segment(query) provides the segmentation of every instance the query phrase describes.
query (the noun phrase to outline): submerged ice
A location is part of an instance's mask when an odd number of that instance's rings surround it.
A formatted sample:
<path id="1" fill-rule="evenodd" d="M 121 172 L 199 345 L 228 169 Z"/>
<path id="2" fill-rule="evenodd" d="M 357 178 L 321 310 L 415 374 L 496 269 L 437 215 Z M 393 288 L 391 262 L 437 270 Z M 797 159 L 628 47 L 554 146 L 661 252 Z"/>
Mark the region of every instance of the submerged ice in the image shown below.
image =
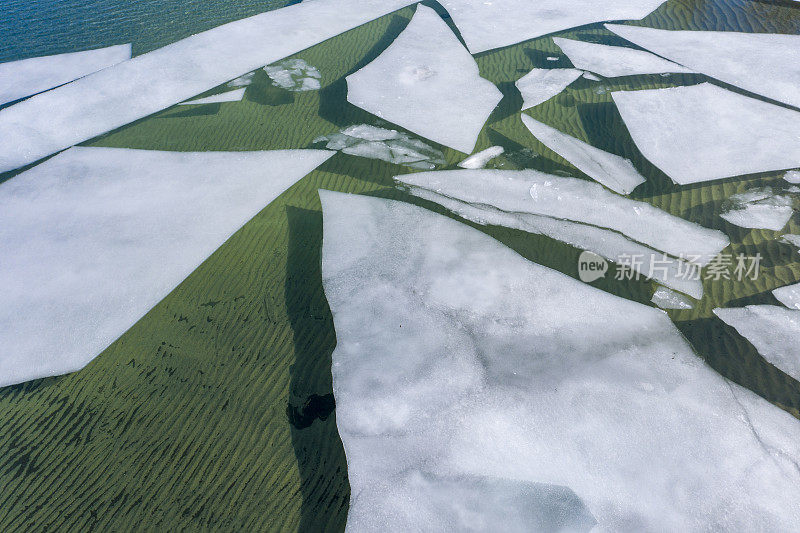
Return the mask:
<path id="1" fill-rule="evenodd" d="M 576 68 L 593 72 L 605 77 L 617 77 L 644 74 L 671 73 L 686 73 L 691 72 L 689 69 L 645 51 L 627 48 L 554 37 L 553 41 L 567 56 Z"/>
<path id="2" fill-rule="evenodd" d="M 732 224 L 746 228 L 764 229 L 779 231 L 786 225 L 793 214 L 793 201 L 790 197 L 777 194 L 769 187 L 763 187 L 749 190 L 732 196 L 727 201 L 728 207 L 720 216 Z"/>
<path id="3" fill-rule="evenodd" d="M 364 124 L 347 127 L 340 132 L 320 137 L 314 140 L 315 144 L 325 142 L 325 148 L 332 150 L 337 150 L 350 155 L 380 160 L 422 170 L 432 170 L 438 165 L 446 164 L 443 153 L 439 150 L 427 144 L 404 133 L 394 130 Z"/>
<path id="4" fill-rule="evenodd" d="M 272 85 L 294 92 L 300 92 L 320 89 L 321 85 L 320 80 L 322 75 L 316 67 L 310 65 L 302 59 L 288 59 L 272 65 L 264 67 L 264 70 L 272 81 Z"/>

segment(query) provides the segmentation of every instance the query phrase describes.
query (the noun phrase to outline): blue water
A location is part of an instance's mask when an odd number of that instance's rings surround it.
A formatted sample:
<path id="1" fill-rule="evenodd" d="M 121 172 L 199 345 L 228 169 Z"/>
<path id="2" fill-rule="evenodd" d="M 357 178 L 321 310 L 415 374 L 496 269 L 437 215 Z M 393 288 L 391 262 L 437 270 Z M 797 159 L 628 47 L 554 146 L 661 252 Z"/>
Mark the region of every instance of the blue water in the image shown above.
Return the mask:
<path id="1" fill-rule="evenodd" d="M 295 0 L 0 0 L 0 62 L 132 42 L 137 55 L 222 24 L 294 3 Z"/>

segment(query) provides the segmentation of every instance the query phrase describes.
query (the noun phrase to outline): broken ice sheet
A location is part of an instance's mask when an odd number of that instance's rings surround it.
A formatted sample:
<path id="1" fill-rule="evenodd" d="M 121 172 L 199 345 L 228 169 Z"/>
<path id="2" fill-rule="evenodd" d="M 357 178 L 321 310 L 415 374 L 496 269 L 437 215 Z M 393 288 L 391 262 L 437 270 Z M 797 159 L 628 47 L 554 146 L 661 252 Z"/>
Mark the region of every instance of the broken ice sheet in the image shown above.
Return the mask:
<path id="1" fill-rule="evenodd" d="M 786 243 L 790 244 L 794 246 L 800 250 L 800 235 L 792 234 L 786 234 L 781 237 L 781 240 Z"/>
<path id="2" fill-rule="evenodd" d="M 715 314 L 726 323 L 734 328 L 756 348 L 761 356 L 776 367 L 795 379 L 800 380 L 800 326 L 800 310 L 788 309 L 782 307 L 769 305 L 752 305 L 742 308 L 719 308 L 714 310 Z"/>
<path id="3" fill-rule="evenodd" d="M 689 69 L 645 51 L 622 47 L 580 41 L 569 39 L 554 37 L 553 41 L 567 56 L 576 68 L 592 72 L 608 78 L 644 74 L 673 73 L 691 73 Z"/>
<path id="4" fill-rule="evenodd" d="M 419 4 L 415 15 L 406 28 L 384 52 L 369 64 L 347 77 L 349 102 L 377 116 L 433 141 L 468 154 L 473 151 L 478 136 L 490 114 L 502 98 L 502 93 L 490 82 L 480 76 L 478 67 L 473 58 L 435 11 Z"/>
<path id="5" fill-rule="evenodd" d="M 325 148 L 332 150 L 339 150 L 346 154 L 384 161 L 405 166 L 416 169 L 431 170 L 437 166 L 446 164 L 443 153 L 439 150 L 398 131 L 364 124 L 347 127 L 340 132 L 317 138 L 314 143 L 326 142 Z"/>
<path id="6" fill-rule="evenodd" d="M 800 283 L 778 288 L 772 291 L 777 300 L 790 309 L 796 309 L 800 310 Z"/>
<path id="7" fill-rule="evenodd" d="M 783 178 L 786 181 L 792 184 L 800 184 L 800 171 L 794 170 L 786 173 Z"/>
<path id="8" fill-rule="evenodd" d="M 334 154 L 317 150 L 294 150 L 259 152 L 165 152 L 111 148 L 74 147 L 0 184 L 0 282 L 3 304 L 0 309 L 0 386 L 75 371 L 87 364 L 170 292 L 245 223 L 290 186 Z"/>
<path id="9" fill-rule="evenodd" d="M 603 151 L 547 125 L 537 121 L 524 113 L 521 118 L 528 130 L 541 142 L 551 150 L 565 159 L 588 176 L 612 190 L 621 194 L 628 194 L 639 185 L 646 181 L 629 160 L 617 155 Z"/>
<path id="10" fill-rule="evenodd" d="M 651 299 L 652 302 L 662 309 L 675 309 L 688 310 L 694 308 L 692 301 L 688 298 L 666 287 L 658 287 Z"/>
<path id="11" fill-rule="evenodd" d="M 797 167 L 800 163 L 800 113 L 726 90 L 708 82 L 693 86 L 646 90 L 613 92 L 612 97 L 635 143 L 644 156 L 663 171 L 675 182 L 682 185 L 735 176 Z"/>
<path id="12" fill-rule="evenodd" d="M 662 311 L 607 294 L 522 257 L 476 229 L 418 207 L 390 200 L 323 192 L 322 282 L 332 311 L 338 344 L 332 356 L 333 387 L 337 406 L 337 425 L 346 453 L 351 493 L 347 530 L 403 530 L 418 504 L 427 522 L 421 530 L 453 531 L 466 520 L 490 530 L 540 530 L 532 519 L 548 513 L 540 498 L 531 498 L 525 507 L 507 502 L 508 515 L 476 501 L 498 498 L 497 488 L 475 481 L 490 478 L 519 495 L 527 482 L 567 488 L 581 502 L 566 513 L 549 513 L 552 520 L 576 517 L 583 506 L 603 531 L 680 531 L 690 524 L 698 530 L 715 529 L 721 523 L 733 531 L 792 529 L 800 520 L 800 471 L 800 426 L 795 418 L 714 372 L 696 355 Z M 464 492 L 473 503 L 463 508 L 452 495 Z"/>
<path id="13" fill-rule="evenodd" d="M 575 69 L 544 69 L 534 68 L 527 74 L 521 78 L 515 83 L 523 98 L 523 110 L 536 106 L 548 100 L 554 96 L 561 93 L 564 89 L 581 76 L 582 72 Z"/>
<path id="14" fill-rule="evenodd" d="M 786 225 L 793 214 L 793 200 L 789 197 L 775 194 L 770 187 L 763 187 L 749 190 L 745 192 L 731 196 L 728 200 L 729 207 L 720 216 L 732 224 L 746 228 L 764 229 L 779 231 Z"/>
<path id="15" fill-rule="evenodd" d="M 238 89 L 202 98 L 192 100 L 180 103 L 179 105 L 199 105 L 215 103 L 237 102 L 242 100 L 247 87 Z"/>
<path id="16" fill-rule="evenodd" d="M 302 59 L 288 59 L 275 64 L 264 67 L 264 70 L 272 81 L 272 85 L 291 91 L 298 92 L 314 90 L 318 90 L 321 86 L 320 81 L 321 75 L 319 71 L 316 67 L 310 65 Z"/>
<path id="17" fill-rule="evenodd" d="M 470 156 L 459 163 L 458 166 L 467 169 L 477 169 L 484 168 L 488 163 L 488 162 L 504 153 L 504 148 L 500 146 L 493 146 Z"/>
<path id="18" fill-rule="evenodd" d="M 241 87 L 246 87 L 252 84 L 252 82 L 255 76 L 255 72 L 251 72 L 237 78 L 227 83 L 228 87 L 236 88 Z"/>

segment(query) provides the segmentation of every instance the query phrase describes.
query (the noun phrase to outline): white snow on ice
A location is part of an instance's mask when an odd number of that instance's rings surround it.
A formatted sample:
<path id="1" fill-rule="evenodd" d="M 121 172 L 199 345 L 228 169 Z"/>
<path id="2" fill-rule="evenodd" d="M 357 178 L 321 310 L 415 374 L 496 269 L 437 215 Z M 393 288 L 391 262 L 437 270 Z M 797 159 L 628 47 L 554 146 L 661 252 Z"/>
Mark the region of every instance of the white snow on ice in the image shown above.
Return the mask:
<path id="1" fill-rule="evenodd" d="M 645 51 L 622 47 L 578 41 L 577 40 L 554 37 L 553 41 L 567 56 L 576 68 L 589 71 L 608 78 L 644 74 L 673 73 L 691 73 L 689 69 Z"/>
<path id="2" fill-rule="evenodd" d="M 544 69 L 534 68 L 527 74 L 521 78 L 516 82 L 516 86 L 520 92 L 523 98 L 523 110 L 536 106 L 548 100 L 554 96 L 560 93 L 573 82 L 581 76 L 582 72 L 575 69 Z"/>
<path id="3" fill-rule="evenodd" d="M 796 309 L 800 310 L 800 283 L 778 288 L 772 291 L 774 296 L 785 306 L 791 309 Z"/>
<path id="4" fill-rule="evenodd" d="M 263 152 L 214 152 L 194 153 L 75 147 L 0 184 L 0 283 L 4 290 L 0 312 L 0 386 L 71 372 L 82 368 L 168 294 L 247 221 L 289 187 L 332 155 L 332 151 L 294 150 Z"/>
<path id="5" fill-rule="evenodd" d="M 731 196 L 728 200 L 729 206 L 720 216 L 732 224 L 746 228 L 766 229 L 776 231 L 780 231 L 788 222 L 794 212 L 792 206 L 794 201 L 789 197 L 775 194 L 770 187 L 762 187 Z"/>
<path id="6" fill-rule="evenodd" d="M 241 100 L 246 92 L 246 87 L 202 98 L 192 100 L 180 103 L 179 105 L 199 105 L 215 103 L 237 102 Z"/>
<path id="7" fill-rule="evenodd" d="M 502 93 L 490 82 L 480 76 L 478 66 L 447 25 L 432 8 L 419 5 L 413 18 L 406 28 L 380 56 L 363 68 L 347 77 L 349 102 L 376 115 L 433 141 L 468 154 L 473 151 L 477 138 L 487 119 L 502 97 Z"/>

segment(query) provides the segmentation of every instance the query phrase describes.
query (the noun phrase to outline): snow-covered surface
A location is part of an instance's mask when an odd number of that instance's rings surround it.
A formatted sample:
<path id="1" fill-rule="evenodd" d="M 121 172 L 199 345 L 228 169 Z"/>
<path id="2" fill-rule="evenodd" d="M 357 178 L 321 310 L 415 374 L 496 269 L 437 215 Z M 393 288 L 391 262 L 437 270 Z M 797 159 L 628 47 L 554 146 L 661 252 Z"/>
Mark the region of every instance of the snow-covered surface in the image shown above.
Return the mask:
<path id="1" fill-rule="evenodd" d="M 800 64 L 797 60 L 797 52 L 800 48 L 800 35 L 783 35 L 779 34 L 705 31 L 672 31 L 633 26 L 608 25 L 608 29 L 626 39 L 650 51 L 696 71 L 760 95 L 795 106 L 800 108 Z"/>
<path id="2" fill-rule="evenodd" d="M 229 237 L 282 192 L 332 155 L 332 151 L 294 150 L 268 152 L 216 152 L 192 153 L 75 147 L 0 184 L 0 284 L 3 292 L 0 318 L 0 386 L 78 370 L 88 363 L 169 293 Z"/>
<path id="3" fill-rule="evenodd" d="M 800 113 L 726 90 L 708 82 L 693 86 L 646 90 L 613 92 L 612 96 L 633 139 L 645 157 L 662 170 L 678 184 L 687 184 L 747 174 L 798 167 L 800 160 Z"/>
<path id="4" fill-rule="evenodd" d="M 644 18 L 662 4 L 665 0 L 607 0 L 600 2 L 593 0 L 489 0 L 442 0 L 441 3 L 452 17 L 468 47 L 473 54 L 492 49 L 507 46 L 537 37 L 562 30 L 595 22 Z"/>
<path id="5" fill-rule="evenodd" d="M 242 88 L 202 98 L 192 100 L 178 104 L 181 105 L 198 105 L 215 103 L 236 102 L 240 101 L 244 96 L 247 87 Z"/>
<path id="6" fill-rule="evenodd" d="M 230 81 L 227 85 L 233 88 L 242 87 L 246 87 L 252 84 L 253 80 L 255 76 L 255 72 L 250 72 L 234 79 Z"/>
<path id="7" fill-rule="evenodd" d="M 666 287 L 658 287 L 650 301 L 663 309 L 680 309 L 684 310 L 693 309 L 693 304 L 691 300 L 683 295 L 676 292 Z"/>
<path id="8" fill-rule="evenodd" d="M 779 369 L 796 379 L 800 381 L 800 321 L 800 310 L 787 309 L 783 307 L 767 305 L 753 305 L 742 308 L 719 308 L 714 310 L 715 314 L 726 323 L 734 328 L 754 346 L 762 357 Z"/>
<path id="9" fill-rule="evenodd" d="M 522 121 L 531 133 L 547 147 L 558 154 L 584 173 L 610 189 L 621 194 L 628 194 L 645 180 L 629 160 L 594 147 L 587 143 L 563 133 L 556 129 L 535 120 L 528 115 L 522 114 Z"/>
<path id="10" fill-rule="evenodd" d="M 770 187 L 761 187 L 731 196 L 728 200 L 728 208 L 720 216 L 732 224 L 746 228 L 767 229 L 779 232 L 788 222 L 794 212 L 792 207 L 793 203 L 791 197 L 775 194 Z"/>
<path id="11" fill-rule="evenodd" d="M 800 472 L 800 426 L 793 417 L 712 371 L 694 353 L 662 311 L 616 297 L 526 260 L 479 231 L 418 207 L 382 199 L 323 192 L 323 285 L 333 313 L 337 342 L 332 365 L 337 425 L 345 449 L 351 492 L 348 531 L 454 531 L 466 529 L 497 531 L 587 530 L 596 519 L 600 531 L 791 530 L 800 520 Z M 546 495 L 561 492 L 556 510 Z M 530 491 L 525 504 L 517 503 L 526 490 Z M 510 512 L 498 513 L 496 502 Z"/>
<path id="12" fill-rule="evenodd" d="M 443 153 L 439 150 L 417 139 L 412 138 L 406 134 L 393 130 L 362 124 L 347 127 L 340 132 L 317 138 L 314 142 L 326 142 L 325 148 L 332 150 L 339 150 L 346 154 L 373 159 L 377 159 L 392 163 L 423 170 L 432 170 L 438 165 L 446 164 Z"/>
<path id="13" fill-rule="evenodd" d="M 772 291 L 774 296 L 785 306 L 791 309 L 796 309 L 800 310 L 800 283 L 778 288 Z"/>
<path id="14" fill-rule="evenodd" d="M 317 68 L 308 64 L 304 59 L 288 59 L 275 64 L 264 67 L 264 70 L 272 81 L 273 85 L 294 92 L 300 92 L 320 89 L 321 85 L 320 80 L 321 74 Z"/>
<path id="15" fill-rule="evenodd" d="M 576 68 L 593 72 L 605 77 L 617 77 L 642 74 L 673 73 L 686 73 L 691 72 L 689 69 L 645 51 L 622 47 L 573 40 L 564 38 L 554 37 L 553 41 L 567 56 Z"/>
<path id="16" fill-rule="evenodd" d="M 32 58 L 4 63 L 0 63 L 0 105 L 56 87 L 108 67 L 130 59 L 132 49 L 130 43 L 105 48 Z"/>
<path id="17" fill-rule="evenodd" d="M 293 5 L 220 26 L 118 64 L 51 91 L 36 96 L 0 111 L 0 139 L 15 141 L 0 143 L 0 172 L 12 170 L 186 100 L 237 77 L 260 68 L 411 3 L 411 0 L 314 0 Z"/>
<path id="18" fill-rule="evenodd" d="M 582 72 L 576 69 L 546 69 L 534 68 L 527 74 L 521 78 L 516 82 L 516 86 L 520 92 L 523 98 L 523 110 L 536 106 L 548 100 L 554 96 L 560 93 L 568 86 L 581 76 Z"/>
<path id="19" fill-rule="evenodd" d="M 800 171 L 796 170 L 787 172 L 784 176 L 783 179 L 790 183 L 795 184 L 800 184 Z"/>
<path id="20" fill-rule="evenodd" d="M 480 76 L 477 64 L 443 20 L 430 8 L 419 5 L 413 18 L 406 28 L 382 54 L 369 64 L 347 77 L 349 102 L 378 116 L 436 142 L 468 154 L 472 152 L 479 133 L 490 114 L 502 98 L 502 93 L 490 82 Z"/>
<path id="21" fill-rule="evenodd" d="M 465 159 L 458 164 L 459 167 L 467 169 L 477 169 L 484 168 L 488 162 L 504 153 L 504 148 L 500 146 L 492 146 L 473 155 Z"/>

